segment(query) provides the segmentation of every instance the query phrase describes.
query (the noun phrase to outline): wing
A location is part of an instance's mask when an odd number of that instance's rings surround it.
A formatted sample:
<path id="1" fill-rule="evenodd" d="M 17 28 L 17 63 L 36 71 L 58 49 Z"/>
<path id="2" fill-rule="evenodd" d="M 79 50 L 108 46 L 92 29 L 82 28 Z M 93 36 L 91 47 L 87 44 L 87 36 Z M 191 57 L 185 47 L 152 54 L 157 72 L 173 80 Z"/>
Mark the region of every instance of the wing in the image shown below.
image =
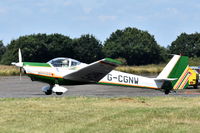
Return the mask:
<path id="1" fill-rule="evenodd" d="M 92 63 L 85 67 L 80 69 L 75 72 L 69 74 L 65 76 L 64 75 L 64 79 L 75 80 L 73 81 L 88 82 L 98 82 L 100 80 L 111 71 L 116 67 L 122 63 L 118 61 L 110 58 L 106 58 L 104 59 L 103 59 L 99 61 Z"/>

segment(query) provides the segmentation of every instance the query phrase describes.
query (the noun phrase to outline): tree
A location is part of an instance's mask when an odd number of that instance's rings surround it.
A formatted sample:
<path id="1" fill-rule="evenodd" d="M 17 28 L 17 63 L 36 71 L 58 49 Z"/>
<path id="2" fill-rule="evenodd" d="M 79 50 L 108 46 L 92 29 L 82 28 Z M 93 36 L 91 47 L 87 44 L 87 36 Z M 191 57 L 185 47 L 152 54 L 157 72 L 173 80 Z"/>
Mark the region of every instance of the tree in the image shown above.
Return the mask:
<path id="1" fill-rule="evenodd" d="M 20 47 L 22 51 L 23 61 L 40 62 L 46 62 L 51 59 L 55 57 L 62 56 L 67 56 L 71 57 L 73 56 L 71 51 L 72 45 L 72 39 L 69 38 L 69 37 L 61 35 L 62 34 L 53 34 L 49 35 L 43 34 L 32 34 L 34 35 L 22 36 L 15 40 L 12 40 L 10 44 L 7 47 L 7 49 L 5 53 L 2 58 L 1 63 L 5 64 L 9 64 L 14 61 L 14 62 L 18 61 L 18 50 Z"/>
<path id="2" fill-rule="evenodd" d="M 6 49 L 5 46 L 4 46 L 2 41 L 0 39 L 0 61 L 1 59 L 1 58 L 4 53 Z"/>
<path id="3" fill-rule="evenodd" d="M 73 47 L 75 58 L 76 59 L 86 63 L 90 63 L 98 60 L 103 58 L 102 48 L 102 44 L 92 35 L 86 34 L 87 35 L 83 35 L 79 38 L 73 40 Z"/>
<path id="4" fill-rule="evenodd" d="M 191 57 L 200 57 L 200 33 L 189 34 L 183 33 L 182 34 L 178 36 L 176 40 L 172 42 L 171 46 L 169 46 L 169 49 L 171 53 L 176 54 L 181 54 Z"/>
<path id="5" fill-rule="evenodd" d="M 48 35 L 46 40 L 45 43 L 45 44 L 47 48 L 48 54 L 47 53 L 48 59 L 48 60 L 53 59 L 51 58 L 62 57 L 67 57 L 74 58 L 73 46 L 72 39 L 70 37 L 59 34 L 50 34 L 52 35 Z"/>
<path id="6" fill-rule="evenodd" d="M 66 36 L 59 34 L 52 34 L 48 35 L 44 34 L 35 34 L 31 35 L 28 35 L 20 37 L 16 40 L 12 40 L 10 44 L 7 47 L 7 49 L 1 61 L 1 63 L 5 64 L 9 64 L 12 62 L 17 62 L 18 60 L 18 49 L 21 48 L 23 59 L 23 61 L 38 62 L 46 62 L 56 57 L 67 57 L 76 59 L 86 63 L 90 63 L 99 59 L 103 58 L 102 50 L 102 46 L 101 44 L 94 36 L 90 35 L 83 35 L 79 38 L 73 40 L 67 36 Z"/>
<path id="7" fill-rule="evenodd" d="M 129 27 L 123 30 L 118 30 L 111 34 L 110 36 L 105 42 L 103 49 L 105 56 L 113 58 L 125 58 L 127 61 L 128 65 L 142 65 L 155 63 L 159 63 L 165 60 L 164 59 L 163 53 L 165 52 L 165 49 L 158 45 L 153 36 L 148 33 L 148 32 L 136 29 L 137 28 L 131 28 Z"/>

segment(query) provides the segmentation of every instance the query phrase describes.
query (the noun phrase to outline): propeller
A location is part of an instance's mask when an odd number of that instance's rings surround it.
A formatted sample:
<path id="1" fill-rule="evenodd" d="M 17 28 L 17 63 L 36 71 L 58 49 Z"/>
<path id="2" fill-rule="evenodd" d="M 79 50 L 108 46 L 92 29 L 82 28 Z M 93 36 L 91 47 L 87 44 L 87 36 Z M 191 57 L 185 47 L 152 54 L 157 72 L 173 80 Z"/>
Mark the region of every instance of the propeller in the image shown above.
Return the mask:
<path id="1" fill-rule="evenodd" d="M 20 50 L 19 48 L 18 53 L 19 60 L 20 66 L 20 79 L 21 81 L 22 71 L 23 66 L 22 59 L 21 48 Z"/>
<path id="2" fill-rule="evenodd" d="M 22 63 L 22 58 L 21 49 L 18 50 L 19 63 Z"/>
<path id="3" fill-rule="evenodd" d="M 20 68 L 20 79 L 21 81 L 22 69 L 23 67 L 22 56 L 20 48 L 18 51 L 18 58 L 19 62 L 18 63 L 14 62 L 11 63 L 11 64 L 16 66 Z"/>

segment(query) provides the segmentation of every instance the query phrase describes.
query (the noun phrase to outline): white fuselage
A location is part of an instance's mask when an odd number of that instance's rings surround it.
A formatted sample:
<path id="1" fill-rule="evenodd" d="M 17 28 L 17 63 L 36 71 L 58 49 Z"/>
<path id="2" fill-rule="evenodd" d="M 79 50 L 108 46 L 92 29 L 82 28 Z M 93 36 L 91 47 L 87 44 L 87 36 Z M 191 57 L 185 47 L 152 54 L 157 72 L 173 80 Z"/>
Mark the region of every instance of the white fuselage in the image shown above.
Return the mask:
<path id="1" fill-rule="evenodd" d="M 162 87 L 163 82 L 159 82 L 154 80 L 154 78 L 145 77 L 127 73 L 114 70 L 113 70 L 109 73 L 98 82 L 98 83 L 103 84 L 117 85 L 135 87 L 149 88 L 158 89 Z M 82 68 L 87 66 L 87 64 L 83 63 L 81 63 L 81 64 L 75 67 L 68 68 L 66 67 L 56 67 L 50 66 L 52 67 L 40 67 L 28 66 L 24 66 L 25 71 L 29 74 L 34 74 L 36 75 L 45 76 L 57 78 L 62 78 L 66 75 L 76 71 Z"/>

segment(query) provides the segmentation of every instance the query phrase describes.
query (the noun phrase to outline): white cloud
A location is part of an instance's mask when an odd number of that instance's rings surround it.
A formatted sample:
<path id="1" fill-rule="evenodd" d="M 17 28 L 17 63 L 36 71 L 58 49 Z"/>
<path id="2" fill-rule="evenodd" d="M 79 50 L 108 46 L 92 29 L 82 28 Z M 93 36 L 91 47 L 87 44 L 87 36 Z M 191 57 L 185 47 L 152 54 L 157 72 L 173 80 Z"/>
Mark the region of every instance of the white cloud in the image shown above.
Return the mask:
<path id="1" fill-rule="evenodd" d="M 117 18 L 117 16 L 113 16 L 105 15 L 100 15 L 102 16 L 98 16 L 98 19 L 103 22 L 116 20 Z"/>

